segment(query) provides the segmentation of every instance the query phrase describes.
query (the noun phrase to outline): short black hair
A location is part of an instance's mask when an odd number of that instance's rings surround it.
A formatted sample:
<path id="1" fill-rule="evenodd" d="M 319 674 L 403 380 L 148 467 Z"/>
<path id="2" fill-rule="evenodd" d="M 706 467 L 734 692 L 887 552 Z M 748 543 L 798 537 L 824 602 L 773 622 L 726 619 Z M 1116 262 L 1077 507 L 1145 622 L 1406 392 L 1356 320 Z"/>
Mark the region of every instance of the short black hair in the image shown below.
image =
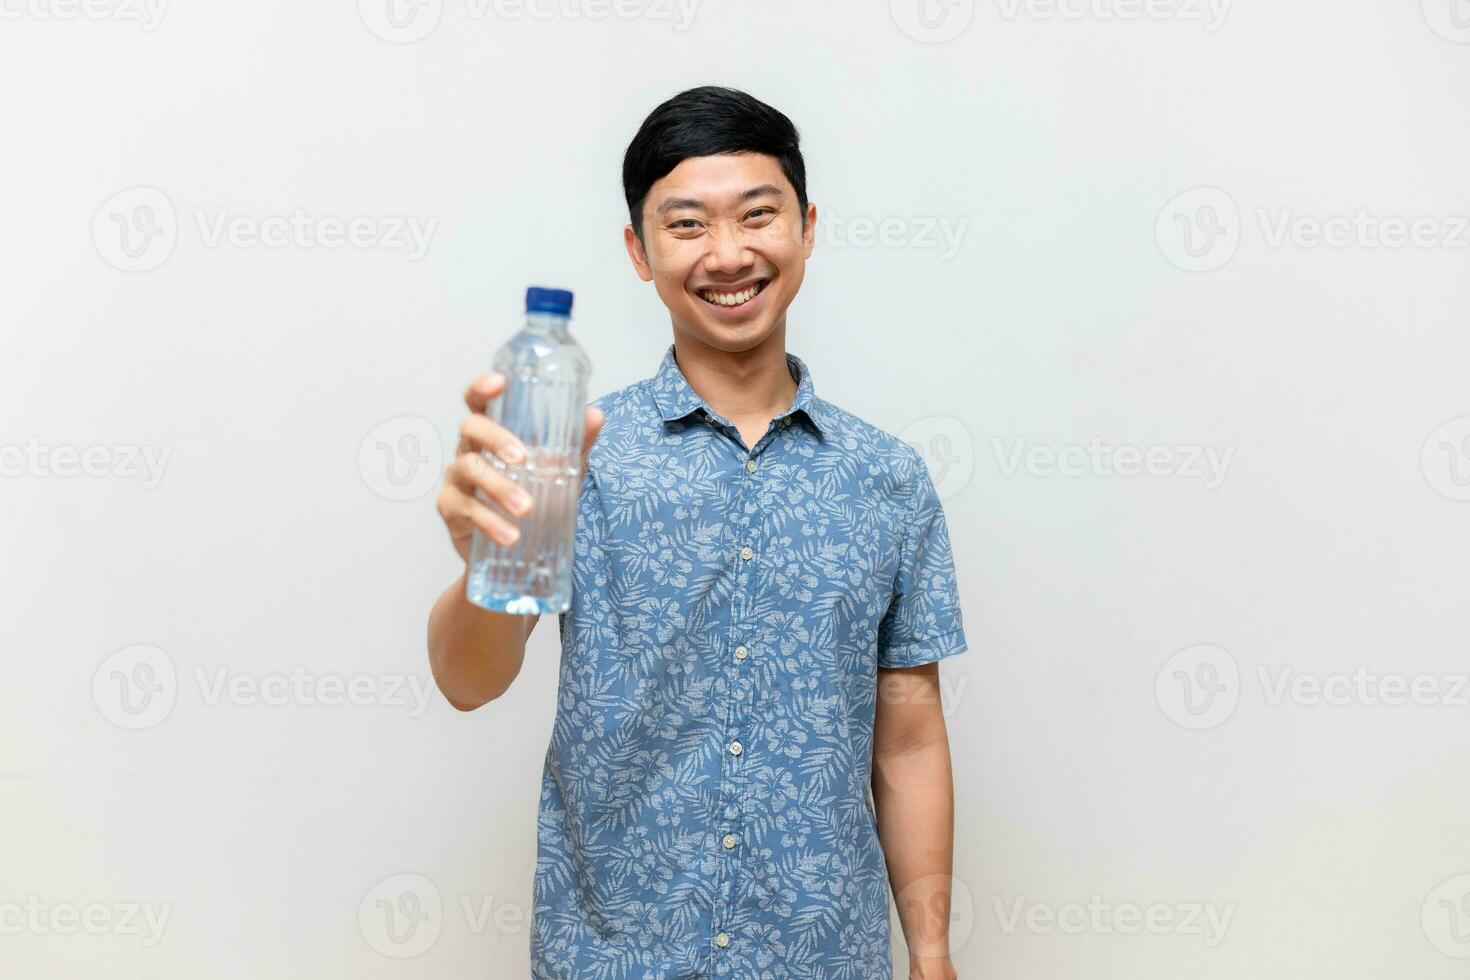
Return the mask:
<path id="1" fill-rule="evenodd" d="M 776 109 L 742 91 L 722 86 L 704 86 L 685 90 L 658 106 L 646 117 L 624 154 L 622 174 L 624 192 L 635 233 L 643 241 L 642 210 L 650 188 L 687 158 L 748 152 L 773 156 L 796 192 L 804 231 L 807 206 L 804 163 L 799 147 L 799 133 L 788 117 Z"/>

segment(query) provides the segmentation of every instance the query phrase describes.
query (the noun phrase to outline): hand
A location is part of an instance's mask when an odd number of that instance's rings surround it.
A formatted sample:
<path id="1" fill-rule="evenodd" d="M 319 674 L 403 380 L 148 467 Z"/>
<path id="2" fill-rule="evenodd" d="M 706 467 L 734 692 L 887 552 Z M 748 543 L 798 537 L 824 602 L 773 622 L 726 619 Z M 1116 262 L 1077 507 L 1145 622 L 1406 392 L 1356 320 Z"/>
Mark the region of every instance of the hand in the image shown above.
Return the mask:
<path id="1" fill-rule="evenodd" d="M 518 520 L 530 513 L 532 501 L 510 477 L 489 463 L 481 452 L 490 452 L 510 466 L 526 462 L 526 448 L 512 433 L 483 414 L 488 403 L 505 391 L 505 375 L 494 372 L 479 376 L 465 392 L 464 399 L 470 412 L 460 425 L 461 437 L 454 462 L 447 468 L 437 504 L 456 550 L 464 561 L 469 561 L 473 531 L 478 529 L 489 538 L 510 547 L 519 537 Z M 599 409 L 587 407 L 580 470 L 585 479 L 587 456 L 606 418 Z M 476 495 L 479 490 L 498 506 L 491 507 Z"/>

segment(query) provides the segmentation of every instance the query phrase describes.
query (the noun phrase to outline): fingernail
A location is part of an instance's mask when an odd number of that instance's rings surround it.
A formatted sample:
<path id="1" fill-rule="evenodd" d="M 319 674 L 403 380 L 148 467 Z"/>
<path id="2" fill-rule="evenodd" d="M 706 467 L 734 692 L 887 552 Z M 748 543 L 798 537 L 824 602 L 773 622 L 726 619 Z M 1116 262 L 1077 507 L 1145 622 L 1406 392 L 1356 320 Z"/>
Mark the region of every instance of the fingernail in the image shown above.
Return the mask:
<path id="1" fill-rule="evenodd" d="M 525 510 L 531 503 L 531 499 L 526 493 L 519 491 L 512 492 L 511 500 L 513 505 L 518 512 Z"/>
<path id="2" fill-rule="evenodd" d="M 501 454 L 503 459 L 507 462 L 513 464 L 523 462 L 525 458 L 525 452 L 524 447 L 517 443 L 513 443 L 505 446 Z"/>

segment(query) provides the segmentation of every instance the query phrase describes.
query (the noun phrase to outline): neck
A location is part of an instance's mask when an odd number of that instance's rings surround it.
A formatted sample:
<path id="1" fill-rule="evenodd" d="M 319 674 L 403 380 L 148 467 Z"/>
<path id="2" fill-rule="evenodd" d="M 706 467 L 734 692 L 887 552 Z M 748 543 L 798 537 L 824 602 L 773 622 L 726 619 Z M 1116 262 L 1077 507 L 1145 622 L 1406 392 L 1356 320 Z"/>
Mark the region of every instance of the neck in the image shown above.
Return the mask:
<path id="1" fill-rule="evenodd" d="M 568 317 L 556 314 L 541 312 L 527 312 L 525 322 L 525 329 L 530 332 L 556 339 L 568 339 Z"/>
<path id="2" fill-rule="evenodd" d="M 788 409 L 793 403 L 798 387 L 787 364 L 783 327 L 775 331 L 757 346 L 745 351 L 731 352 L 712 347 L 690 337 L 682 336 L 675 338 L 675 360 L 690 387 L 717 413 L 732 421 L 756 418 L 768 419 Z"/>

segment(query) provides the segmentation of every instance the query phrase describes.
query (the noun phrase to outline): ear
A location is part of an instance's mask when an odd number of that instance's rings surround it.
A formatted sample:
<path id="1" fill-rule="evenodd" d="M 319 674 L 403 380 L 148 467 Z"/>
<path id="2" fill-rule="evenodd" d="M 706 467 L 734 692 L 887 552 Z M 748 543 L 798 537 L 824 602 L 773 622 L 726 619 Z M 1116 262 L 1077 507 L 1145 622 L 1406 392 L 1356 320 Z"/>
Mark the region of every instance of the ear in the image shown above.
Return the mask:
<path id="1" fill-rule="evenodd" d="M 814 203 L 808 202 L 806 213 L 805 229 L 803 235 L 803 242 L 804 256 L 809 259 L 813 252 L 815 240 L 815 234 L 817 219 L 817 209 Z"/>
<path id="2" fill-rule="evenodd" d="M 625 246 L 634 267 L 641 280 L 647 282 L 652 280 L 653 276 L 643 245 L 639 240 L 631 223 L 625 226 L 624 234 Z"/>

